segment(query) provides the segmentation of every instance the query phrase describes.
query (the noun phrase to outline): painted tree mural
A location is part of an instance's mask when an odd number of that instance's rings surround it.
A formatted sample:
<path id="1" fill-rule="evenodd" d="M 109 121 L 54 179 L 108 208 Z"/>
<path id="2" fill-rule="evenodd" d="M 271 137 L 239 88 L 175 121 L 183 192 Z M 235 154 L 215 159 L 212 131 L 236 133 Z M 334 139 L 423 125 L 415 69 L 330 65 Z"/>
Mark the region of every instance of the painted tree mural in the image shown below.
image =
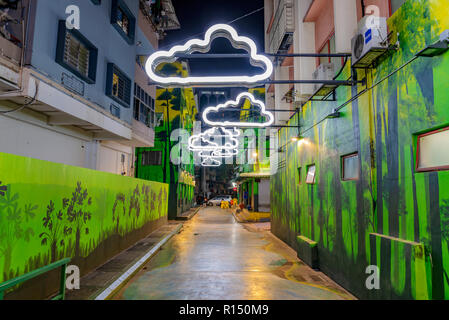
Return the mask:
<path id="1" fill-rule="evenodd" d="M 72 257 L 77 264 L 82 258 L 81 275 L 85 274 L 109 258 L 117 254 L 120 247 L 117 243 L 129 246 L 133 244 L 127 235 L 139 229 L 147 234 L 166 221 L 167 213 L 167 198 L 163 196 L 158 198 L 159 194 L 165 195 L 169 185 L 127 177 L 8 154 L 0 153 L 0 171 L 2 175 L 0 186 L 0 283 L 65 257 Z M 57 290 L 57 282 L 44 285 L 44 290 Z"/>
<path id="2" fill-rule="evenodd" d="M 41 243 L 43 246 L 48 245 L 50 246 L 51 258 L 51 262 L 55 262 L 57 259 L 57 252 L 58 246 L 64 247 L 65 242 L 63 238 L 71 232 L 71 228 L 64 225 L 64 221 L 65 217 L 62 210 L 56 211 L 54 202 L 51 200 L 47 207 L 46 214 L 42 219 L 43 221 L 43 227 L 47 230 L 38 235 L 41 239 Z M 65 208 L 68 206 L 63 199 L 62 207 Z"/>
<path id="3" fill-rule="evenodd" d="M 291 137 L 297 134 L 294 129 L 281 129 L 279 133 L 279 146 L 285 146 L 285 153 L 281 155 L 286 161 L 285 167 L 281 167 L 271 181 L 272 195 L 272 230 L 295 248 L 297 235 L 302 235 L 318 242 L 320 267 L 340 283 L 362 298 L 384 298 L 449 299 L 449 260 L 448 227 L 449 171 L 416 172 L 417 135 L 448 125 L 449 113 L 445 101 L 449 100 L 449 86 L 445 80 L 449 72 L 449 58 L 447 54 L 432 58 L 415 58 L 416 53 L 437 40 L 439 33 L 449 27 L 449 22 L 442 12 L 447 12 L 449 8 L 447 1 L 437 0 L 408 0 L 389 20 L 389 28 L 395 36 L 399 32 L 399 49 L 383 57 L 375 67 L 369 70 L 356 70 L 357 79 L 367 78 L 367 86 L 337 89 L 337 102 L 309 102 L 302 107 L 301 112 L 290 120 L 289 125 L 301 125 L 301 134 L 306 137 L 306 143 L 295 145 L 289 142 Z M 342 157 L 355 152 L 358 156 L 359 180 L 345 182 L 342 177 Z M 381 290 L 369 292 L 364 285 L 366 265 L 379 264 L 381 275 Z M 304 183 L 307 166 L 316 164 L 316 184 Z M 322 120 L 323 115 L 342 105 L 341 118 Z M 339 79 L 347 79 L 352 74 L 348 64 Z M 282 189 L 284 193 L 275 192 Z"/>
<path id="4" fill-rule="evenodd" d="M 11 268 L 11 264 L 15 245 L 18 239 L 24 240 L 25 242 L 29 242 L 34 234 L 34 230 L 30 227 L 24 226 L 24 224 L 35 217 L 37 208 L 37 205 L 26 204 L 23 208 L 20 208 L 19 198 L 20 198 L 19 194 L 11 192 L 12 186 L 2 186 L 2 194 L 0 197 L 0 219 L 1 223 L 0 234 L 0 250 L 3 261 L 3 272 L 7 275 Z"/>

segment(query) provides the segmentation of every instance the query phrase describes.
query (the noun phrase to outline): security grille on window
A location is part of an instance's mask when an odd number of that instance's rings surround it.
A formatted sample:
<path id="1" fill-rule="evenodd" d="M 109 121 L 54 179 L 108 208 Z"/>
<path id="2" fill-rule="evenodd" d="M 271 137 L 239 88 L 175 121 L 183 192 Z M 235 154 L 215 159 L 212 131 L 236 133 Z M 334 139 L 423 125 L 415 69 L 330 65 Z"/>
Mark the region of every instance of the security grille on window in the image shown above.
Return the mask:
<path id="1" fill-rule="evenodd" d="M 64 52 L 64 61 L 83 75 L 88 77 L 89 73 L 89 57 L 90 53 L 89 49 L 85 46 L 69 32 L 66 33 Z"/>
<path id="2" fill-rule="evenodd" d="M 136 19 L 124 0 L 111 0 L 111 23 L 113 26 L 125 40 L 130 45 L 134 44 L 135 36 L 136 23 Z"/>
<path id="3" fill-rule="evenodd" d="M 85 37 L 76 29 L 67 29 L 66 27 L 65 20 L 59 20 L 58 35 L 55 61 L 66 69 L 85 82 L 91 84 L 95 83 L 96 79 L 96 72 L 98 53 L 98 49 Z"/>
<path id="4" fill-rule="evenodd" d="M 160 151 L 144 151 L 142 154 L 142 165 L 146 166 L 153 165 L 161 165 L 162 163 L 162 152 Z"/>
<path id="5" fill-rule="evenodd" d="M 119 7 L 117 10 L 117 23 L 126 35 L 129 35 L 129 19 L 125 12 Z"/>
<path id="6" fill-rule="evenodd" d="M 131 87 L 132 83 L 130 79 L 112 63 L 108 63 L 108 75 L 107 79 L 108 83 L 106 94 L 113 99 L 124 106 L 129 109 L 131 100 Z"/>
<path id="7" fill-rule="evenodd" d="M 154 109 L 155 103 L 154 99 L 143 90 L 139 85 L 135 84 L 134 101 L 134 118 L 139 121 L 147 125 L 148 127 L 153 128 L 155 121 L 155 113 Z"/>

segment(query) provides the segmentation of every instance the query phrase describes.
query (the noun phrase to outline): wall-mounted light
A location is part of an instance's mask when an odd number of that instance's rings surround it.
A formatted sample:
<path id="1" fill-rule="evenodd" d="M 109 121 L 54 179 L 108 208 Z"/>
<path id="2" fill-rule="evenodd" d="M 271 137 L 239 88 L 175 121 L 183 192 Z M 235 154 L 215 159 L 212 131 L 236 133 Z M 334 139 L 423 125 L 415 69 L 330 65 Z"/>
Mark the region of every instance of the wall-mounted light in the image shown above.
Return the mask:
<path id="1" fill-rule="evenodd" d="M 304 137 L 300 136 L 295 136 L 291 138 L 292 143 L 293 142 L 297 142 L 304 139 Z"/>
<path id="2" fill-rule="evenodd" d="M 440 40 L 437 42 L 428 46 L 415 55 L 425 57 L 431 57 L 438 56 L 444 53 L 449 50 L 449 30 L 445 30 L 440 36 Z"/>
<path id="3" fill-rule="evenodd" d="M 330 119 L 339 118 L 341 115 L 341 113 L 335 110 L 333 110 L 333 112 L 326 117 Z"/>
<path id="4" fill-rule="evenodd" d="M 258 157 L 258 153 L 257 152 L 253 152 L 252 156 L 253 158 L 257 158 Z"/>

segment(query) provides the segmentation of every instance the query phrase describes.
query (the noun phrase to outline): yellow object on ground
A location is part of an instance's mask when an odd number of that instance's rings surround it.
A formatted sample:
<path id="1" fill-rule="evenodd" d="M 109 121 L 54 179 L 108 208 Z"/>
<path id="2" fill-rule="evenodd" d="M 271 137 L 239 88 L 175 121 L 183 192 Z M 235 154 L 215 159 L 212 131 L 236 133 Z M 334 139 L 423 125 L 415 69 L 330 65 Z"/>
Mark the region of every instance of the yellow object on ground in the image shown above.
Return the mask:
<path id="1" fill-rule="evenodd" d="M 244 210 L 233 210 L 235 216 L 239 223 L 240 222 L 252 222 L 269 221 L 271 213 L 269 212 L 251 212 L 246 209 L 242 209 Z"/>
<path id="2" fill-rule="evenodd" d="M 227 201 L 222 201 L 221 204 L 221 208 L 224 209 L 228 209 L 229 207 L 229 202 Z"/>

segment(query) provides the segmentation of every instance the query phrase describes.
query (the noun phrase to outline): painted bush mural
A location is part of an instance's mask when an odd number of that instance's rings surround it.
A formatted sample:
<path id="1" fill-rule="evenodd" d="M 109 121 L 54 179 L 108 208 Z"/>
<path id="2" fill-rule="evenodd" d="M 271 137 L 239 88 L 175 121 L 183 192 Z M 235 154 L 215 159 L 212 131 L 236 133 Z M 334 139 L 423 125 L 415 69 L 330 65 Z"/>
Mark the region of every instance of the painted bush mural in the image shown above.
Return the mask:
<path id="1" fill-rule="evenodd" d="M 81 273 L 85 273 L 96 264 L 104 262 L 119 250 L 131 245 L 126 237 L 138 230 L 149 231 L 148 225 L 166 221 L 167 215 L 168 185 L 161 183 L 148 181 L 23 157 L 0 152 L 0 282 L 41 267 L 65 257 L 72 257 L 75 264 L 96 254 L 94 263 L 80 265 Z M 102 246 L 101 255 L 97 252 Z"/>
<path id="2" fill-rule="evenodd" d="M 389 20 L 389 27 L 393 34 L 399 33 L 399 50 L 387 55 L 372 69 L 355 70 L 357 79 L 367 78 L 367 84 L 354 87 L 341 87 L 337 89 L 337 102 L 308 102 L 290 122 L 291 126 L 300 124 L 304 140 L 299 143 L 290 142 L 290 138 L 298 134 L 296 129 L 282 129 L 279 134 L 279 145 L 286 147 L 279 160 L 286 159 L 286 163 L 271 179 L 272 231 L 295 248 L 296 236 L 301 235 L 318 242 L 319 265 L 322 270 L 360 298 L 449 299 L 449 171 L 416 172 L 417 135 L 449 125 L 449 81 L 449 53 L 431 58 L 415 57 L 416 53 L 437 40 L 440 33 L 449 27 L 449 3 L 444 0 L 408 0 Z M 346 181 L 342 180 L 342 156 L 358 153 L 359 179 Z M 365 272 L 367 265 L 377 265 L 380 270 L 380 290 L 368 290 L 364 284 L 368 276 Z M 308 165 L 316 165 L 315 184 L 305 183 Z M 323 119 L 340 105 L 341 118 Z M 349 60 L 340 79 L 349 79 L 351 71 Z M 286 192 L 274 192 L 281 189 Z"/>

